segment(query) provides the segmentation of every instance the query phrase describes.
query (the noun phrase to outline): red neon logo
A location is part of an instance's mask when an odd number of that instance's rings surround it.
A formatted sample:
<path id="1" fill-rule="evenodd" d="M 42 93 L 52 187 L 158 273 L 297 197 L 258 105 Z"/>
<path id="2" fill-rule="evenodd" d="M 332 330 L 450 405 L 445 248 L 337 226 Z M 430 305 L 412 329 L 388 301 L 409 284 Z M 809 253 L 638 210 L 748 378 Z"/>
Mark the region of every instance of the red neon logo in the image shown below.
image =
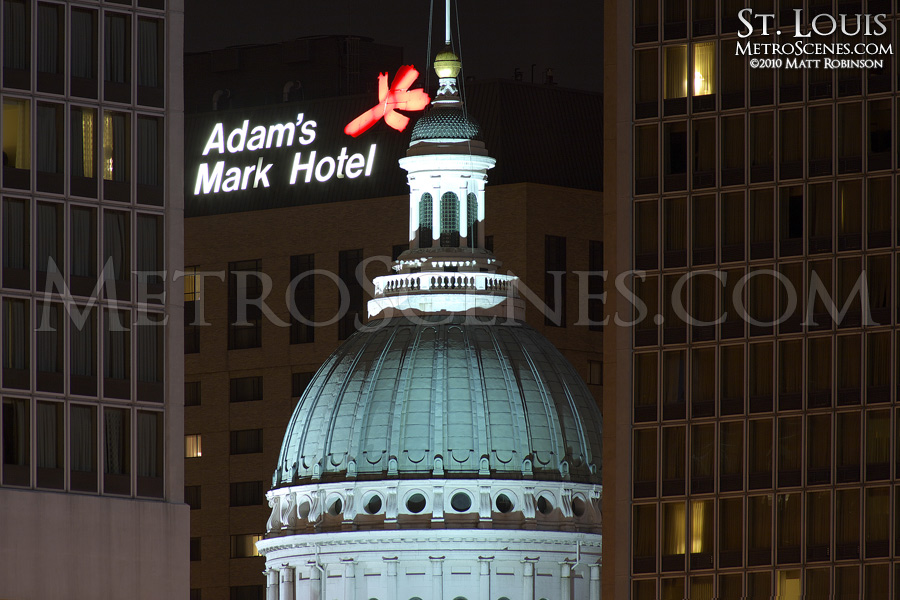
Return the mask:
<path id="1" fill-rule="evenodd" d="M 412 90 L 408 89 L 418 77 L 419 73 L 412 65 L 400 67 L 389 89 L 386 73 L 381 73 L 378 78 L 379 89 L 378 93 L 379 103 L 352 121 L 344 128 L 344 132 L 353 137 L 357 137 L 369 129 L 382 118 L 389 126 L 398 131 L 403 131 L 409 123 L 409 118 L 395 111 L 397 110 L 414 111 L 423 110 L 429 103 L 431 99 L 425 91 L 420 88 Z"/>

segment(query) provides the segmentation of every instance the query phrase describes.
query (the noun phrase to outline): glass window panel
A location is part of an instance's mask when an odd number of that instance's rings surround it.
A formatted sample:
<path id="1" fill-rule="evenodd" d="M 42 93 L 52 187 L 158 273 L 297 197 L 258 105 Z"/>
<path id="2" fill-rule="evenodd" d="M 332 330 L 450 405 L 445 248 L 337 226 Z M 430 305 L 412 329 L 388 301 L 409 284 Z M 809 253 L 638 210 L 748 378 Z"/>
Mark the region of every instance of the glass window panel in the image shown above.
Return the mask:
<path id="1" fill-rule="evenodd" d="M 716 68 L 715 64 L 716 50 L 715 42 L 710 41 L 708 42 L 697 42 L 693 44 L 693 61 L 694 71 L 692 79 L 693 83 L 693 95 L 698 96 L 716 94 L 716 83 L 715 78 Z"/>
<path id="2" fill-rule="evenodd" d="M 664 48 L 664 91 L 666 99 L 679 98 L 686 97 L 688 91 L 687 64 L 687 45 L 677 45 Z"/>
<path id="3" fill-rule="evenodd" d="M 29 170 L 31 166 L 31 101 L 6 98 L 3 101 L 3 136 L 2 141 L 3 167 L 24 170 Z"/>

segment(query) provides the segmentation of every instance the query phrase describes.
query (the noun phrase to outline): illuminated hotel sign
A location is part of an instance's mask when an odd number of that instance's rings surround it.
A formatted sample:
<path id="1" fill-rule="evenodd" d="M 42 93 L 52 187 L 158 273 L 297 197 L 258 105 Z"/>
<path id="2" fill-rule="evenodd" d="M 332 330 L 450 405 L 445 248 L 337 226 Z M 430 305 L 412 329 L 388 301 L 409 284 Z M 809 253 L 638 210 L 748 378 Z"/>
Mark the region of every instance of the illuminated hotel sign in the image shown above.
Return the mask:
<path id="1" fill-rule="evenodd" d="M 409 86 L 418 78 L 419 73 L 412 65 L 400 67 L 389 89 L 387 83 L 387 73 L 381 73 L 378 78 L 378 92 L 379 104 L 364 113 L 345 126 L 344 132 L 353 137 L 357 137 L 366 131 L 382 118 L 392 128 L 398 131 L 403 131 L 409 123 L 409 118 L 395 111 L 397 110 L 416 111 L 424 110 L 430 101 L 430 97 L 422 89 L 408 90 Z"/>
<path id="2" fill-rule="evenodd" d="M 326 182 L 333 180 L 351 180 L 371 177 L 378 147 L 374 142 L 356 147 L 334 143 L 336 135 L 321 144 L 318 139 L 320 132 L 332 130 L 333 123 L 325 130 L 305 112 L 288 115 L 272 115 L 267 119 L 256 116 L 228 124 L 220 119 L 200 134 L 203 140 L 200 160 L 188 189 L 195 196 L 206 196 Z M 389 88 L 386 73 L 379 77 L 378 104 L 356 118 L 344 128 L 344 132 L 355 138 L 369 129 L 382 118 L 393 129 L 403 131 L 410 120 L 396 110 L 423 110 L 431 99 L 422 89 L 408 90 L 419 74 L 411 65 L 400 68 Z"/>

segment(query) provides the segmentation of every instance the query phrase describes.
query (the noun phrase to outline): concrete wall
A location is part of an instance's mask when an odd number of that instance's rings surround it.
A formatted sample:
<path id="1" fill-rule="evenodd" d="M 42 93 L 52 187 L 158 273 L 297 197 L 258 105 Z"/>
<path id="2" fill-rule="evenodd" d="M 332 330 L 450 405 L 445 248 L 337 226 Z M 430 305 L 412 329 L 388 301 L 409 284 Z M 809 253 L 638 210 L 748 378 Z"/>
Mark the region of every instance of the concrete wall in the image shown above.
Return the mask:
<path id="1" fill-rule="evenodd" d="M 24 490 L 2 489 L 0 493 L 0 534 L 4 540 L 0 547 L 0 597 L 11 600 L 187 599 L 187 583 L 189 510 L 186 505 L 65 493 L 35 492 Z"/>

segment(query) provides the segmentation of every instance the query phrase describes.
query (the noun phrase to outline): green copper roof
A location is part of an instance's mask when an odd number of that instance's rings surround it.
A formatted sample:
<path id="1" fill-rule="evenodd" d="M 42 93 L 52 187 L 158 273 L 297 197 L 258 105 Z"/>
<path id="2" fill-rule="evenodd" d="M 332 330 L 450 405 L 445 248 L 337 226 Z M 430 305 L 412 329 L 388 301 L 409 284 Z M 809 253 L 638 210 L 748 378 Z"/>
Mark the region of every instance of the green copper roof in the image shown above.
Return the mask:
<path id="1" fill-rule="evenodd" d="M 480 126 L 458 103 L 451 106 L 434 105 L 416 122 L 411 135 L 411 141 L 439 139 L 457 139 L 477 141 L 483 140 Z"/>
<path id="2" fill-rule="evenodd" d="M 314 481 L 337 481 L 355 477 L 369 479 L 406 477 L 455 476 L 558 480 L 601 483 L 601 415 L 590 392 L 573 367 L 543 336 L 521 321 L 493 324 L 471 318 L 434 316 L 416 319 L 398 318 L 377 322 L 351 336 L 322 366 L 299 401 L 285 435 L 273 483 L 274 487 Z"/>

